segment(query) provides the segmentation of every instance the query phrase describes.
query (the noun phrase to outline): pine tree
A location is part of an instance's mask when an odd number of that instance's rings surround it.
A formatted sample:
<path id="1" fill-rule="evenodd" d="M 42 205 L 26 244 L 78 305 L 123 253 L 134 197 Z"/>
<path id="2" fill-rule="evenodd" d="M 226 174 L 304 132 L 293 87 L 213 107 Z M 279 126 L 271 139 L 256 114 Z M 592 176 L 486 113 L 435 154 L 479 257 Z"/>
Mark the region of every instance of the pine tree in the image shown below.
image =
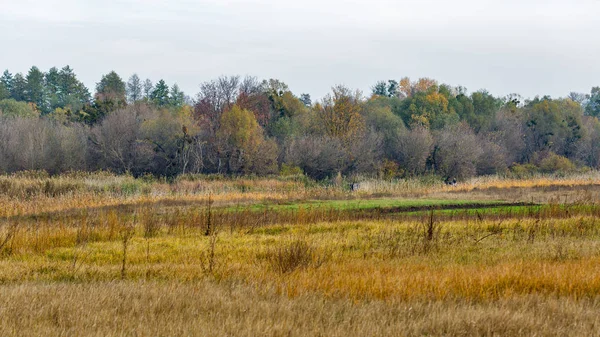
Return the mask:
<path id="1" fill-rule="evenodd" d="M 21 73 L 17 73 L 12 80 L 11 85 L 11 97 L 17 101 L 26 101 L 26 92 L 27 84 L 26 80 Z"/>
<path id="2" fill-rule="evenodd" d="M 3 73 L 2 77 L 0 77 L 0 83 L 2 83 L 5 89 L 8 90 L 10 96 L 10 92 L 12 91 L 12 83 L 13 77 L 11 73 L 7 70 L 6 69 Z"/>
<path id="3" fill-rule="evenodd" d="M 156 85 L 150 96 L 151 101 L 157 106 L 162 107 L 166 106 L 168 105 L 170 100 L 169 93 L 169 88 L 165 81 L 161 79 Z"/>
<path id="4" fill-rule="evenodd" d="M 29 71 L 26 77 L 26 88 L 25 92 L 26 96 L 26 101 L 30 102 L 35 104 L 40 111 L 45 114 L 49 112 L 49 107 L 47 103 L 46 96 L 46 92 L 44 80 L 44 73 L 35 66 L 33 66 Z"/>
<path id="5" fill-rule="evenodd" d="M 177 84 L 175 84 L 171 87 L 170 94 L 170 105 L 174 107 L 178 108 L 182 107 L 185 103 L 185 94 L 179 88 Z"/>

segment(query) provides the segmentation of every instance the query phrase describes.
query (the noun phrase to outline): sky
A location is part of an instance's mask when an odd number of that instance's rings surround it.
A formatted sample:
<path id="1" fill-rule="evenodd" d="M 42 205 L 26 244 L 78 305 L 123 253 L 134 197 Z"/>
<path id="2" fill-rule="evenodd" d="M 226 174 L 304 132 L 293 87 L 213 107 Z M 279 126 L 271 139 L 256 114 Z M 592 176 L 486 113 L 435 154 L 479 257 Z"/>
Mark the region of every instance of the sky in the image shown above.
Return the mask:
<path id="1" fill-rule="evenodd" d="M 54 66 L 70 65 L 82 81 L 92 90 L 103 74 L 113 70 L 126 79 L 135 72 L 141 77 L 176 83 L 189 95 L 195 97 L 201 83 L 223 75 L 246 75 L 283 80 L 295 94 L 308 93 L 315 98 L 323 97 L 333 85 L 340 84 L 368 93 L 377 80 L 429 77 L 454 86 L 462 85 L 472 92 L 483 88 L 500 97 L 514 92 L 531 98 L 537 95 L 566 96 L 570 91 L 589 92 L 592 86 L 600 86 L 600 0 L 494 0 L 395 0 L 276 0 L 113 0 L 0 0 L 0 69 L 26 73 L 33 64 L 45 71 Z"/>

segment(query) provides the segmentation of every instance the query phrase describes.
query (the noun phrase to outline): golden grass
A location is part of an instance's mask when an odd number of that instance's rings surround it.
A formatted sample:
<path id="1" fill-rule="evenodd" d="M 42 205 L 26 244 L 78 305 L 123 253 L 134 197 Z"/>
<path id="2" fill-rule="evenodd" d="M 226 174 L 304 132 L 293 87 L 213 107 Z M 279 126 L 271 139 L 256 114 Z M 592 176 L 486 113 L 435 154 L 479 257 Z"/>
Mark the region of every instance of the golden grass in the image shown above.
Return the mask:
<path id="1" fill-rule="evenodd" d="M 217 206 L 331 197 L 353 198 L 358 196 L 339 188 L 308 186 L 295 181 L 257 180 L 223 181 L 206 178 L 165 183 L 143 183 L 131 193 L 98 181 L 117 179 L 116 187 L 131 182 L 130 178 L 109 177 L 70 177 L 48 178 L 13 177 L 19 182 L 4 189 L 2 216 L 20 215 L 0 222 L 0 335 L 84 335 L 95 336 L 152 335 L 198 336 L 203 335 L 576 335 L 598 335 L 600 300 L 600 228 L 597 216 L 599 208 L 589 200 L 567 208 L 555 203 L 536 213 L 511 213 L 496 217 L 472 213 L 459 216 L 425 215 L 398 217 L 371 217 L 362 213 L 336 213 L 325 210 L 273 211 L 268 215 L 242 209 L 205 209 L 209 197 Z M 583 186 L 584 178 L 576 179 L 581 185 L 565 179 L 552 186 Z M 207 219 L 216 231 L 207 236 Z M 524 189 L 517 180 L 505 185 Z M 530 182 L 531 186 L 542 186 L 544 180 Z M 445 185 L 433 190 L 447 194 Z M 57 179 L 49 188 L 44 179 Z M 125 246 L 123 237 L 134 234 Z M 482 179 L 471 186 L 487 185 Z M 375 196 L 364 191 L 357 195 Z"/>
<path id="2" fill-rule="evenodd" d="M 290 299 L 264 287 L 259 288 L 237 283 L 217 283 L 210 281 L 200 281 L 192 283 L 119 281 L 109 282 L 45 284 L 27 283 L 0 287 L 0 336 L 60 336 L 64 335 L 91 336 L 421 336 L 425 335 L 480 336 L 567 336 L 598 336 L 600 302 L 596 300 L 579 300 L 533 296 L 505 299 L 486 304 L 457 301 L 408 302 L 402 301 L 374 301 L 358 303 L 345 299 L 327 300 L 315 295 L 302 296 Z"/>

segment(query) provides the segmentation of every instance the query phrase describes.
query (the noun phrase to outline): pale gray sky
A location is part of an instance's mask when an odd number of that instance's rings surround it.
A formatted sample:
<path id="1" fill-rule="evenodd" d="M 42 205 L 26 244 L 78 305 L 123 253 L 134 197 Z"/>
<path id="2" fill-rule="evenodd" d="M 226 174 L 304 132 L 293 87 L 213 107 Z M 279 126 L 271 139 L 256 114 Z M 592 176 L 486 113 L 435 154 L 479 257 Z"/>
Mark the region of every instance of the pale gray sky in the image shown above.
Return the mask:
<path id="1" fill-rule="evenodd" d="M 359 1 L 355 0 L 170 0 L 0 0 L 0 68 L 25 73 L 33 64 L 45 71 L 51 67 L 69 65 L 74 68 L 80 79 L 92 90 L 102 74 L 115 70 L 125 79 L 135 72 L 154 81 L 163 78 L 169 83 L 177 82 L 187 94 L 194 96 L 201 82 L 223 75 L 237 74 L 284 80 L 296 94 L 306 92 L 321 98 L 335 84 L 344 84 L 367 92 L 377 80 L 428 77 L 453 85 L 462 85 L 473 91 L 484 87 L 497 96 L 517 92 L 526 97 L 547 94 L 557 97 L 567 95 L 570 91 L 589 92 L 591 87 L 600 85 L 600 0 L 494 0 L 419 0 L 396 1 L 384 0 Z"/>

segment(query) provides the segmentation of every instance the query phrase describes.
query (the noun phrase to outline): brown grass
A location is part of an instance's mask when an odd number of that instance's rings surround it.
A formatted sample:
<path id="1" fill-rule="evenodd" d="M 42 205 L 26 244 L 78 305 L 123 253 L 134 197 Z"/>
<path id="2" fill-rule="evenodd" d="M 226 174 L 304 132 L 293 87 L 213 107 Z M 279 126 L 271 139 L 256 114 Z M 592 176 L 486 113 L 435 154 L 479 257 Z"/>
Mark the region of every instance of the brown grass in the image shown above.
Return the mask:
<path id="1" fill-rule="evenodd" d="M 546 206 L 505 213 L 472 212 L 403 214 L 322 208 L 291 210 L 269 208 L 256 211 L 244 204 L 269 200 L 297 200 L 296 193 L 304 188 L 313 197 L 357 197 L 340 190 L 276 180 L 219 181 L 206 178 L 169 183 L 151 182 L 132 194 L 117 192 L 92 179 L 120 179 L 131 184 L 130 178 L 44 178 L 49 179 L 71 179 L 64 193 L 60 187 L 39 187 L 38 191 L 19 196 L 32 177 L 15 177 L 21 187 L 8 187 L 0 197 L 16 208 L 3 211 L 4 216 L 13 215 L 0 221 L 0 335 L 79 335 L 83 336 L 164 335 L 194 336 L 215 335 L 322 335 L 598 335 L 600 300 L 600 207 L 592 197 L 565 206 L 560 193 L 546 196 L 555 200 Z M 195 185 L 204 183 L 211 187 L 206 191 Z M 240 207 L 222 208 L 240 203 Z"/>
<path id="2" fill-rule="evenodd" d="M 478 336 L 598 336 L 600 302 L 596 300 L 546 297 L 536 295 L 510 298 L 484 304 L 459 301 L 373 301 L 357 303 L 344 299 L 328 300 L 316 295 L 308 295 L 292 298 L 282 297 L 272 290 L 235 283 L 215 283 L 211 280 L 188 283 L 140 282 L 126 281 L 122 282 L 39 284 L 26 283 L 0 287 L 0 335 L 5 336 L 256 336 L 419 336 L 427 335 Z"/>

